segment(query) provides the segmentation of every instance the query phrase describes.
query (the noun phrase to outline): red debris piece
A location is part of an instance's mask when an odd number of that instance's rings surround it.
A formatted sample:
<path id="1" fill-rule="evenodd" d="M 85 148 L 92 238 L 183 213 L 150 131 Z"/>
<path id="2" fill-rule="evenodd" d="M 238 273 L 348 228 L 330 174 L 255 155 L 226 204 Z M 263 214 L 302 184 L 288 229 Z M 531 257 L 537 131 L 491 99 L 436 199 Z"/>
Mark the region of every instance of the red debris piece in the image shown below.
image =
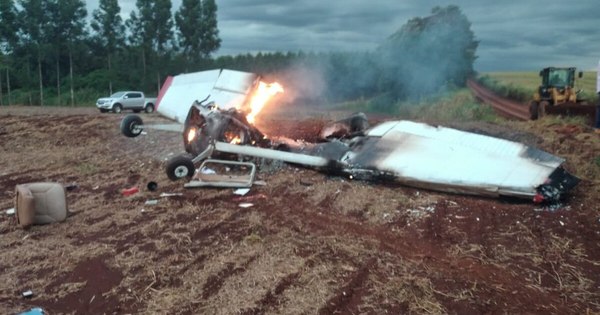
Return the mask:
<path id="1" fill-rule="evenodd" d="M 122 190 L 122 194 L 125 196 L 129 196 L 137 193 L 140 190 L 136 187 L 132 187 L 127 189 Z"/>

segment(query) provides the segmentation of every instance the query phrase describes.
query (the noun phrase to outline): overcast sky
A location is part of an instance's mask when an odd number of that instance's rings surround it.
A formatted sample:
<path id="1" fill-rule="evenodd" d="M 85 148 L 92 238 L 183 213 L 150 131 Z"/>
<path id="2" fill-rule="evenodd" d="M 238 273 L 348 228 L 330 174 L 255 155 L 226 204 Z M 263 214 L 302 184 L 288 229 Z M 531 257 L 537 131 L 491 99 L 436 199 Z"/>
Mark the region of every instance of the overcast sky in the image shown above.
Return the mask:
<path id="1" fill-rule="evenodd" d="M 239 0 L 217 0 L 218 10 L 218 25 L 222 42 L 218 55 L 231 55 L 248 53 L 282 51 L 363 51 L 372 50 L 411 18 L 428 16 L 434 6 L 458 5 L 472 24 L 472 29 L 480 43 L 477 52 L 476 71 L 486 71 L 537 70 L 546 66 L 574 66 L 586 70 L 596 69 L 600 55 L 600 9 L 598 0 L 503 0 L 499 1 L 481 0 L 458 0 L 452 1 L 430 0 Z M 135 9 L 135 0 L 119 0 L 123 17 L 128 17 L 130 12 Z M 87 0 L 89 14 L 98 7 L 98 0 Z M 181 0 L 173 0 L 173 12 L 179 8 Z"/>

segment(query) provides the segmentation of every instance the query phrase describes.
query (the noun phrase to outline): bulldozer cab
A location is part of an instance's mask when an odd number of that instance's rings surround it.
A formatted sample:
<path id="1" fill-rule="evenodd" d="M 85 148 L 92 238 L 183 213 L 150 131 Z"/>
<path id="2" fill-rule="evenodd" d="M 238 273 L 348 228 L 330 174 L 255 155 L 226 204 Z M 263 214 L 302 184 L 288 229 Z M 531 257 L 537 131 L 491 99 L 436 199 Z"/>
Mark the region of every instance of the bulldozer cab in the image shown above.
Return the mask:
<path id="1" fill-rule="evenodd" d="M 560 68 L 548 67 L 550 68 L 545 68 L 539 73 L 542 78 L 542 87 L 550 88 L 551 87 L 558 88 L 573 87 L 575 79 L 575 68 Z"/>

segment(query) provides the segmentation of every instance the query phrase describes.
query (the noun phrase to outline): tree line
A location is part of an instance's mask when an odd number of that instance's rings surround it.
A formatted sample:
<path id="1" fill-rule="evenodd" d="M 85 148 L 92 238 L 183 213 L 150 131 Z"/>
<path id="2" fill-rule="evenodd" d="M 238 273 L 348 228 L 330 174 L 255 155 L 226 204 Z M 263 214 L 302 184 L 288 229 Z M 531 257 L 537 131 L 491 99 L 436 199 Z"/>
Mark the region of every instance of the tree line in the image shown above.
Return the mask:
<path id="1" fill-rule="evenodd" d="M 99 93 L 111 93 L 115 89 L 137 89 L 156 92 L 156 86 L 175 69 L 186 69 L 201 63 L 220 47 L 216 16 L 217 8 L 215 0 L 185 0 L 174 16 L 171 12 L 172 5 L 170 0 L 136 0 L 137 11 L 132 11 L 126 20 L 121 19 L 121 9 L 117 0 L 99 0 L 99 7 L 92 12 L 89 20 L 84 0 L 0 0 L 0 102 L 22 104 L 75 104 L 75 98 L 87 100 L 92 99 Z"/>
<path id="2" fill-rule="evenodd" d="M 450 88 L 464 86 L 467 77 L 472 74 L 477 42 L 466 17 L 457 6 L 435 7 L 430 16 L 413 18 L 391 35 L 374 50 L 363 52 L 271 52 L 212 57 L 221 45 L 217 23 L 217 6 L 214 0 L 183 0 L 180 9 L 171 15 L 171 0 L 136 0 L 137 10 L 130 13 L 128 19 L 122 20 L 118 0 L 101 0 L 89 19 L 83 0 L 0 0 L 0 101 L 4 104 L 61 105 L 90 103 L 101 95 L 124 89 L 142 90 L 149 94 L 156 94 L 167 75 L 218 68 L 255 72 L 269 79 L 277 79 L 296 94 L 295 98 L 332 102 L 356 99 L 366 99 L 376 108 L 385 110 L 399 101 L 412 98 L 418 98 Z"/>

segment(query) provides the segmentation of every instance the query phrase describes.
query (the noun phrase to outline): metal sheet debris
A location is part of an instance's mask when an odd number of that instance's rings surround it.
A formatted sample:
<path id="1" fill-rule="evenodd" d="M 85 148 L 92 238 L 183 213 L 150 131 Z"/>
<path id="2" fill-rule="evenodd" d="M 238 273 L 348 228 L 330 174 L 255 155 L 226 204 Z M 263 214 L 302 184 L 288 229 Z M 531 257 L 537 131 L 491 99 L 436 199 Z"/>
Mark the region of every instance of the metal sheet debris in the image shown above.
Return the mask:
<path id="1" fill-rule="evenodd" d="M 250 190 L 249 188 L 239 188 L 241 189 L 237 189 L 232 192 L 236 195 L 243 196 L 247 194 Z"/>
<path id="2" fill-rule="evenodd" d="M 247 188 L 252 186 L 256 172 L 256 164 L 249 162 L 243 162 L 223 160 L 206 159 L 200 167 L 200 170 L 210 169 L 214 171 L 208 173 L 202 172 L 196 172 L 192 180 L 188 183 L 184 185 L 186 188 L 201 187 L 215 187 L 238 188 Z M 216 171 L 220 169 L 223 169 L 225 173 Z M 240 172 L 231 172 L 234 169 Z"/>

